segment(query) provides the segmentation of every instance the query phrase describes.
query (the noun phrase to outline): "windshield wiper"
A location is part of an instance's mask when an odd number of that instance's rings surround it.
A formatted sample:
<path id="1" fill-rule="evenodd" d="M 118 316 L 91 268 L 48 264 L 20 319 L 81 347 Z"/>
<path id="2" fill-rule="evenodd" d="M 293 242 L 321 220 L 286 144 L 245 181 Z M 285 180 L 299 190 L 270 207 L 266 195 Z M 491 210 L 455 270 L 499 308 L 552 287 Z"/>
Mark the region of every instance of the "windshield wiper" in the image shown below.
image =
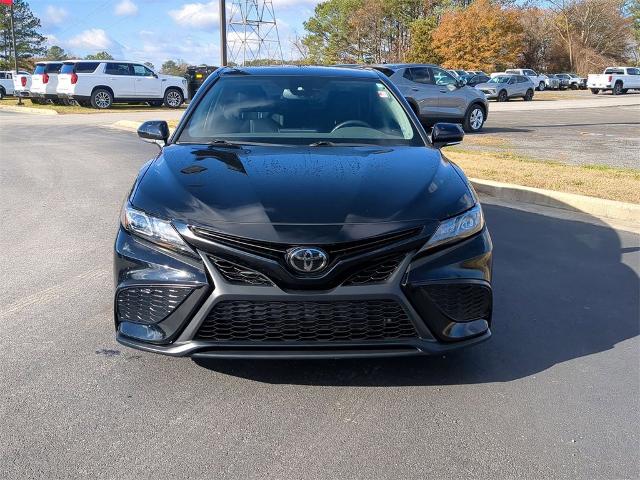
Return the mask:
<path id="1" fill-rule="evenodd" d="M 211 145 L 223 147 L 240 149 L 241 147 L 242 149 L 241 144 L 236 143 L 225 140 L 218 139 L 207 143 L 209 145 Z"/>
<path id="2" fill-rule="evenodd" d="M 309 146 L 313 147 L 324 146 L 336 146 L 336 144 L 335 143 L 330 141 L 323 140 L 321 141 L 314 142 L 309 144 Z"/>
<path id="3" fill-rule="evenodd" d="M 367 147 L 375 146 L 374 144 L 366 143 L 341 142 L 337 143 L 325 140 L 315 142 L 311 143 L 307 146 L 313 147 L 330 146 L 354 147 L 358 146 Z"/>

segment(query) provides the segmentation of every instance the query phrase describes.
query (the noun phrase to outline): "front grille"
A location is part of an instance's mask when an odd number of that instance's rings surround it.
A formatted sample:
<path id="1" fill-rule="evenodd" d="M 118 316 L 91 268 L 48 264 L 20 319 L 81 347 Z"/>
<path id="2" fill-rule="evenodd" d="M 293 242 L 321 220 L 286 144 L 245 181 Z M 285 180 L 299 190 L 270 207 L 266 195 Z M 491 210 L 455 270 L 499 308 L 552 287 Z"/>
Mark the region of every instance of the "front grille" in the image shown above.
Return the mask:
<path id="1" fill-rule="evenodd" d="M 185 287 L 164 287 L 154 286 L 152 287 L 137 287 L 125 288 L 118 293 L 116 301 L 117 307 L 117 312 L 119 321 L 126 321 L 140 323 L 155 323 L 159 322 L 165 318 L 186 299 L 193 289 Z"/>
<path id="2" fill-rule="evenodd" d="M 475 284 L 438 284 L 425 286 L 428 295 L 436 304 L 443 313 L 455 321 L 462 322 L 483 318 L 487 318 L 490 312 L 492 300 L 491 290 L 486 286 Z"/>
<path id="3" fill-rule="evenodd" d="M 197 339 L 220 341 L 247 341 L 254 342 L 277 341 L 324 342 L 339 341 L 390 340 L 416 337 L 416 332 L 405 311 L 400 304 L 393 300 L 339 301 L 329 302 L 302 301 L 298 302 L 228 300 L 216 304 L 204 321 L 196 335 Z"/>
<path id="4" fill-rule="evenodd" d="M 396 270 L 406 255 L 405 253 L 397 255 L 391 256 L 378 261 L 374 264 L 366 267 L 350 276 L 343 284 L 349 286 L 372 284 L 382 283 L 389 279 Z"/>
<path id="5" fill-rule="evenodd" d="M 288 249 L 298 246 L 305 246 L 301 244 L 288 244 L 269 242 L 247 238 L 238 237 L 198 227 L 190 227 L 191 231 L 198 237 L 237 249 L 262 256 L 283 260 Z M 331 244 L 323 244 L 313 245 L 326 251 L 332 261 L 338 257 L 359 254 L 411 239 L 422 231 L 422 226 L 410 229 L 399 231 L 354 241 Z"/>
<path id="6" fill-rule="evenodd" d="M 226 281 L 233 284 L 243 285 L 264 286 L 273 286 L 273 283 L 264 275 L 256 271 L 244 266 L 236 264 L 220 258 L 210 256 L 209 258 Z"/>

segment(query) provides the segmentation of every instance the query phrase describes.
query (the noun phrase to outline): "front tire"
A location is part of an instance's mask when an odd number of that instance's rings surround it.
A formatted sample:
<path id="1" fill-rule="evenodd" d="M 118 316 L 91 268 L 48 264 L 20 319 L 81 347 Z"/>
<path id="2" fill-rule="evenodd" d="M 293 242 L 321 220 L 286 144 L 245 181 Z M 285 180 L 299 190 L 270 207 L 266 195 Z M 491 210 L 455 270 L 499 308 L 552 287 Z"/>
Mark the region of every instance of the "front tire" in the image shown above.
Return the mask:
<path id="1" fill-rule="evenodd" d="M 533 100 L 534 92 L 532 89 L 528 89 L 523 98 L 524 101 L 531 101 Z"/>
<path id="2" fill-rule="evenodd" d="M 592 94 L 596 95 L 598 94 L 600 90 L 596 88 L 591 88 L 590 90 Z"/>
<path id="3" fill-rule="evenodd" d="M 0 87 L 0 100 L 1 100 L 6 96 L 6 92 L 5 92 L 4 88 Z"/>
<path id="4" fill-rule="evenodd" d="M 470 133 L 475 133 L 481 131 L 483 127 L 486 117 L 484 110 L 481 106 L 476 104 L 471 107 L 467 112 L 463 121 L 463 128 L 465 132 Z"/>
<path id="5" fill-rule="evenodd" d="M 543 82 L 539 82 L 538 89 L 540 91 L 544 91 L 545 89 L 545 83 Z"/>
<path id="6" fill-rule="evenodd" d="M 179 108 L 184 101 L 184 97 L 182 93 L 179 89 L 170 88 L 165 92 L 164 101 L 164 105 L 170 108 Z"/>
<path id="7" fill-rule="evenodd" d="M 105 89 L 96 89 L 91 96 L 91 104 L 93 108 L 100 109 L 107 109 L 111 107 L 113 103 L 113 98 L 112 93 Z"/>
<path id="8" fill-rule="evenodd" d="M 499 102 L 504 102 L 508 101 L 508 95 L 506 90 L 501 90 L 498 95 L 497 100 Z"/>
<path id="9" fill-rule="evenodd" d="M 578 85 L 574 83 L 572 83 L 570 88 L 573 90 L 578 90 Z"/>

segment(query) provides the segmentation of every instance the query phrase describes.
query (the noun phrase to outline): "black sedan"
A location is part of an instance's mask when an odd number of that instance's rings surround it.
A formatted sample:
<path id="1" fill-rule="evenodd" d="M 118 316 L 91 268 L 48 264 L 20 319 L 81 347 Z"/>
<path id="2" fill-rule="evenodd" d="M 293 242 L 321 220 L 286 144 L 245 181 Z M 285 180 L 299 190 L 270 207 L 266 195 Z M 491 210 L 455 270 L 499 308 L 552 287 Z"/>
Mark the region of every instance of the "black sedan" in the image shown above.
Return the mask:
<path id="1" fill-rule="evenodd" d="M 147 122 L 140 127 L 138 135 L 161 146 L 161 152 L 142 168 L 124 204 L 115 245 L 115 325 L 118 341 L 133 348 L 175 356 L 236 357 L 316 357 L 385 356 L 437 353 L 486 340 L 490 335 L 492 305 L 491 274 L 492 244 L 478 199 L 462 171 L 442 155 L 440 147 L 461 142 L 464 133 L 458 125 L 437 123 L 428 137 L 407 102 L 384 76 L 375 70 L 291 66 L 285 67 L 222 68 L 211 75 L 197 93 L 172 137 L 164 121 Z"/>

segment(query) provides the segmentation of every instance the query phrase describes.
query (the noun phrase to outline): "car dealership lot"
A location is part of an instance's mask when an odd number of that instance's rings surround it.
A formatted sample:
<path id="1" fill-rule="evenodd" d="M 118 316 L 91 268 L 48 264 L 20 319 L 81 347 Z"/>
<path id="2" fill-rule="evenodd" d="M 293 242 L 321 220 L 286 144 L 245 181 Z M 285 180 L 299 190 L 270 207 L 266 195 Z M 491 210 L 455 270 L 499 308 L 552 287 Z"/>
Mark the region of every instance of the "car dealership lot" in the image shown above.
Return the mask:
<path id="1" fill-rule="evenodd" d="M 494 338 L 485 344 L 444 357 L 384 360 L 280 362 L 232 361 L 202 363 L 147 354 L 121 347 L 113 339 L 111 251 L 120 205 L 139 167 L 158 150 L 131 134 L 102 128 L 110 115 L 39 117 L 0 113 L 0 145 L 6 154 L 0 164 L 0 197 L 4 229 L 0 230 L 1 267 L 0 316 L 1 341 L 0 467 L 7 478 L 42 477 L 159 477 L 175 472 L 199 478 L 461 478 L 634 478 L 639 472 L 638 402 L 640 370 L 638 360 L 638 278 L 640 262 L 639 235 L 614 229 L 597 220 L 562 219 L 486 204 L 485 211 L 495 244 L 495 301 Z"/>

